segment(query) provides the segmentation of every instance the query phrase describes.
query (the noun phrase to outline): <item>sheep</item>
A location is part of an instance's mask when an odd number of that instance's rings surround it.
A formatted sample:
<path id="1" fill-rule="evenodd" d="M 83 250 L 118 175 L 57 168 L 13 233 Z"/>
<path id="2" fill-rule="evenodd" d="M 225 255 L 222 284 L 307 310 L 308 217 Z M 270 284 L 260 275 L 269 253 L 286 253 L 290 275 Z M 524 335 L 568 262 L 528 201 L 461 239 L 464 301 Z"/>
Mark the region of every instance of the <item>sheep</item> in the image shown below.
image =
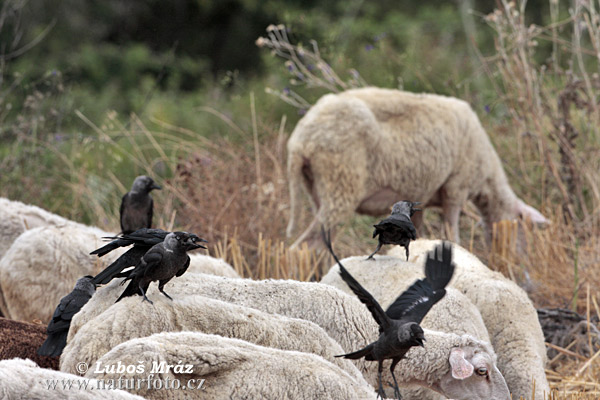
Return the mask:
<path id="1" fill-rule="evenodd" d="M 34 361 L 43 368 L 58 370 L 58 358 L 37 355 L 36 351 L 41 345 L 47 337 L 46 328 L 44 325 L 6 319 L 0 317 L 0 360 L 5 360 L 17 357 L 30 359 Z"/>
<path id="2" fill-rule="evenodd" d="M 240 278 L 240 276 L 231 265 L 221 258 L 217 258 L 202 254 L 193 253 L 189 254 L 190 259 L 190 265 L 186 273 L 203 273 L 231 278 Z"/>
<path id="3" fill-rule="evenodd" d="M 1 398 L 10 400 L 14 399 L 49 400 L 60 400 L 68 398 L 76 398 L 82 400 L 109 399 L 124 400 L 143 400 L 143 398 L 117 389 L 107 389 L 102 382 L 57 371 L 41 368 L 32 360 L 15 358 L 13 359 L 0 361 L 0 393 L 4 396 Z"/>
<path id="4" fill-rule="evenodd" d="M 0 261 L 0 310 L 7 318 L 22 320 L 38 319 L 46 323 L 50 320 L 60 299 L 71 291 L 78 278 L 85 275 L 94 275 L 121 254 L 120 250 L 100 259 L 89 255 L 89 251 L 100 245 L 102 236 L 113 235 L 98 228 L 68 224 L 70 225 L 40 227 L 28 230 L 18 237 Z"/>
<path id="5" fill-rule="evenodd" d="M 459 245 L 453 244 L 453 260 L 457 267 L 449 286 L 459 290 L 477 307 L 489 332 L 492 345 L 498 356 L 498 367 L 503 374 L 510 390 L 515 398 L 531 396 L 535 384 L 535 398 L 543 399 L 544 393 L 549 395 L 550 389 L 544 370 L 547 359 L 543 333 L 538 320 L 536 310 L 525 292 L 517 285 L 498 272 L 492 271 L 483 264 L 479 259 Z M 410 269 L 410 265 L 402 261 L 404 257 L 403 248 L 395 246 L 387 254 L 396 258 L 396 262 L 363 262 L 359 259 L 344 264 L 359 281 L 371 281 L 381 285 L 381 296 L 384 292 L 391 297 L 397 294 L 396 281 L 403 279 L 403 271 Z M 420 271 L 427 255 L 441 241 L 419 239 L 411 243 L 411 262 L 415 264 L 414 268 Z M 331 271 L 323 281 L 327 282 L 335 273 Z M 373 291 L 376 298 L 377 289 L 370 287 Z"/>
<path id="6" fill-rule="evenodd" d="M 364 382 L 362 375 L 350 361 L 333 357 L 344 352 L 339 344 L 329 337 L 322 328 L 311 322 L 263 312 L 254 309 L 195 295 L 179 296 L 173 301 L 159 296 L 154 302 L 154 307 L 139 301 L 139 298 L 127 298 L 112 306 L 79 329 L 69 342 L 61 358 L 61 370 L 65 372 L 76 373 L 78 364 L 82 362 L 92 365 L 112 348 L 119 344 L 134 338 L 150 336 L 154 333 L 182 331 L 196 331 L 245 340 L 262 346 L 313 353 L 323 357 L 344 370 L 356 380 Z"/>
<path id="7" fill-rule="evenodd" d="M 167 365 L 179 366 L 168 371 L 157 373 L 149 377 L 153 385 L 142 385 L 134 392 L 149 399 L 342 399 L 376 399 L 375 393 L 366 383 L 357 381 L 337 366 L 315 355 L 260 346 L 240 340 L 196 332 L 159 333 L 148 337 L 130 340 L 117 346 L 98 360 L 97 364 L 86 373 L 86 377 L 101 379 L 148 377 L 148 373 Z M 114 372 L 118 365 L 144 366 L 142 374 Z M 170 383 L 171 390 L 155 389 L 157 380 Z M 188 390 L 176 390 L 180 386 Z"/>
<path id="8" fill-rule="evenodd" d="M 20 234 L 29 229 L 44 226 L 62 226 L 72 224 L 83 226 L 82 225 L 32 205 L 28 205 L 18 201 L 12 201 L 8 199 L 0 197 L 0 259 L 3 256 L 14 241 Z"/>
<path id="9" fill-rule="evenodd" d="M 395 301 L 395 299 L 415 281 L 423 278 L 423 263 L 416 265 L 410 263 L 400 262 L 396 257 L 380 256 L 377 260 L 376 266 L 377 272 L 373 271 L 371 267 L 373 263 L 361 257 L 354 257 L 343 259 L 342 263 L 350 272 L 374 297 L 381 305 L 384 310 Z M 490 338 L 479 311 L 471 301 L 457 289 L 447 287 L 445 296 L 429 312 L 421 323 L 421 327 L 440 332 L 445 332 L 460 335 L 467 335 L 484 343 L 480 346 L 491 355 L 488 359 L 490 366 L 490 375 L 497 375 L 502 376 L 495 366 L 495 356 L 490 344 Z M 336 263 L 322 279 L 321 283 L 333 286 L 349 294 L 354 294 L 339 274 L 339 268 Z M 404 399 L 441 399 L 440 395 L 424 388 L 400 390 Z M 403 370 L 419 368 L 420 362 L 414 363 L 409 359 L 408 365 Z M 431 344 L 429 336 L 426 336 L 426 352 Z M 507 384 L 499 385 L 504 388 Z M 364 260 L 368 264 L 361 264 Z"/>
<path id="10" fill-rule="evenodd" d="M 417 94 L 396 90 L 368 87 L 323 96 L 297 124 L 287 143 L 290 202 L 290 218 L 286 233 L 288 237 L 292 236 L 300 205 L 302 183 L 306 187 L 316 212 L 314 219 L 292 246 L 296 246 L 305 241 L 313 248 L 321 247 L 319 225 L 331 228 L 345 220 L 354 212 L 375 216 L 386 214 L 395 202 L 406 199 L 422 202 L 426 206 L 441 206 L 445 222 L 451 231 L 449 238 L 459 242 L 458 221 L 461 208 L 467 200 L 472 200 L 482 215 L 489 239 L 493 222 L 520 217 L 531 219 L 535 224 L 548 222 L 541 213 L 518 198 L 509 185 L 500 160 L 478 118 L 467 102 L 455 98 L 429 94 Z M 414 224 L 419 227 L 422 216 L 415 214 Z"/>
<path id="11" fill-rule="evenodd" d="M 312 321 L 318 325 L 347 351 L 374 340 L 378 337 L 377 325 L 368 311 L 355 296 L 350 296 L 335 288 L 325 284 L 280 280 L 253 281 L 246 279 L 235 279 L 199 274 L 187 273 L 177 281 L 173 281 L 169 290 L 181 296 L 190 294 L 209 297 L 275 314 Z M 467 335 L 460 336 L 441 332 L 426 332 L 427 338 L 437 336 L 437 357 L 443 357 L 447 360 L 453 348 L 458 346 L 465 352 L 467 361 L 480 354 L 486 354 L 491 370 L 495 355 L 485 342 Z M 73 338 L 84 325 L 111 306 L 120 293 L 119 282 L 115 280 L 105 287 L 98 290 L 96 294 L 73 319 L 67 343 L 71 343 Z M 405 361 L 401 361 L 396 370 L 406 371 L 400 382 L 432 387 L 437 383 L 439 387 L 450 372 L 450 366 L 447 362 L 443 371 L 426 370 L 416 377 L 412 372 L 413 368 L 404 368 Z M 377 364 L 357 359 L 354 364 L 360 370 L 367 381 L 375 387 L 377 383 Z M 411 349 L 407 355 L 412 365 L 422 363 L 423 357 L 416 358 L 415 354 L 424 354 Z M 459 383 L 451 379 L 442 386 L 449 391 L 456 388 Z M 463 399 L 459 393 L 445 392 L 450 398 Z M 387 369 L 384 372 L 384 381 L 391 381 L 391 375 Z M 499 399 L 506 399 L 500 395 Z M 156 288 L 150 287 L 156 292 Z"/>

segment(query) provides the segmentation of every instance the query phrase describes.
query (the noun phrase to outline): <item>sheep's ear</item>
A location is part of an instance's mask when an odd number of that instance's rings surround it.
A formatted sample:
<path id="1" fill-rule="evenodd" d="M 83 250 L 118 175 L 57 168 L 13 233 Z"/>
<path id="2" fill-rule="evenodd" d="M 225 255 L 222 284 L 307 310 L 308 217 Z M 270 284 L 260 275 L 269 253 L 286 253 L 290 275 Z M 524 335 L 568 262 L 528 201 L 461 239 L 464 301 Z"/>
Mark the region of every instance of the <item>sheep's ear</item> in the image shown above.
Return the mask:
<path id="1" fill-rule="evenodd" d="M 451 367 L 452 377 L 456 379 L 462 380 L 468 378 L 473 374 L 474 368 L 470 362 L 466 360 L 464 350 L 457 348 L 452 348 L 450 355 L 449 360 Z"/>
<path id="2" fill-rule="evenodd" d="M 526 204 L 522 200 L 518 199 L 516 206 L 516 211 L 517 215 L 524 219 L 528 219 L 532 222 L 538 224 L 548 224 L 549 222 L 540 212 L 533 207 Z"/>

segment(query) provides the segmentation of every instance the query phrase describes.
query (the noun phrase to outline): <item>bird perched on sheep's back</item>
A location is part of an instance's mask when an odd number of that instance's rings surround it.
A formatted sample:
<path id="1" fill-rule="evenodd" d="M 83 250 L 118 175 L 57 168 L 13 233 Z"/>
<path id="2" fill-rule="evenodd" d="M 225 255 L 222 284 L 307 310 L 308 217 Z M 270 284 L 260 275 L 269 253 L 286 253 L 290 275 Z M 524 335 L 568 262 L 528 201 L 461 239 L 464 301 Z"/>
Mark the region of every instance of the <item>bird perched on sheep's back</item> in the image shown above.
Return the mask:
<path id="1" fill-rule="evenodd" d="M 72 318 L 89 300 L 95 292 L 96 286 L 92 281 L 92 276 L 87 275 L 78 279 L 72 292 L 62 298 L 53 315 L 51 320 L 48 325 L 47 330 L 48 337 L 42 345 L 37 351 L 38 355 L 56 357 L 60 356 L 65 346 L 68 333 Z"/>
<path id="2" fill-rule="evenodd" d="M 153 229 L 143 228 L 132 233 L 110 238 L 114 240 L 102 247 L 93 251 L 89 254 L 95 254 L 101 257 L 118 248 L 134 245 L 116 260 L 93 278 L 94 284 L 106 284 L 116 277 L 128 277 L 131 271 L 121 272 L 126 268 L 137 265 L 145 254 L 151 247 L 164 241 L 165 238 L 170 232 L 159 229 Z M 194 234 L 189 234 L 189 241 L 198 244 L 198 248 L 207 248 L 199 243 L 207 241 Z"/>
<path id="3" fill-rule="evenodd" d="M 196 235 L 185 232 L 172 232 L 167 235 L 163 242 L 155 245 L 146 252 L 139 263 L 122 284 L 128 280 L 132 280 L 123 293 L 117 300 L 117 302 L 126 297 L 141 293 L 144 299 L 151 303 L 154 303 L 147 298 L 146 293 L 150 283 L 154 281 L 159 281 L 158 290 L 171 300 L 173 299 L 164 291 L 164 285 L 170 281 L 173 277 L 178 277 L 184 274 L 190 263 L 190 258 L 186 252 L 192 250 L 202 247 L 196 240 Z"/>
<path id="4" fill-rule="evenodd" d="M 120 219 L 121 231 L 125 234 L 130 233 L 142 228 L 150 228 L 152 224 L 153 212 L 153 200 L 149 193 L 154 189 L 160 190 L 162 188 L 154 182 L 152 178 L 143 175 L 135 178 L 131 190 L 123 196 L 120 208 Z"/>
<path id="5" fill-rule="evenodd" d="M 376 249 L 367 259 L 374 259 L 374 255 L 379 251 L 382 245 L 387 244 L 396 244 L 404 247 L 406 251 L 407 262 L 409 255 L 409 247 L 410 241 L 416 239 L 416 230 L 411 219 L 415 212 L 421 210 L 414 207 L 420 204 L 419 202 L 401 201 L 394 204 L 390 216 L 384 219 L 374 226 L 373 238 L 378 237 L 379 242 Z"/>
<path id="6" fill-rule="evenodd" d="M 323 230 L 323 238 L 326 246 L 339 266 L 342 278 L 359 299 L 369 310 L 379 326 L 380 335 L 378 339 L 364 348 L 354 352 L 337 356 L 352 359 L 364 358 L 369 361 L 378 361 L 378 393 L 381 398 L 386 398 L 381 379 L 384 359 L 392 359 L 390 369 L 394 382 L 395 397 L 400 398 L 398 384 L 394 374 L 394 370 L 397 364 L 413 346 L 424 346 L 425 339 L 423 330 L 419 324 L 433 305 L 443 298 L 446 292 L 445 287 L 451 279 L 454 271 L 454 265 L 452 261 L 452 249 L 449 244 L 444 243 L 429 254 L 425 264 L 425 279 L 420 279 L 416 281 L 393 302 L 385 312 L 375 299 L 343 266 L 333 251 L 329 237 Z"/>

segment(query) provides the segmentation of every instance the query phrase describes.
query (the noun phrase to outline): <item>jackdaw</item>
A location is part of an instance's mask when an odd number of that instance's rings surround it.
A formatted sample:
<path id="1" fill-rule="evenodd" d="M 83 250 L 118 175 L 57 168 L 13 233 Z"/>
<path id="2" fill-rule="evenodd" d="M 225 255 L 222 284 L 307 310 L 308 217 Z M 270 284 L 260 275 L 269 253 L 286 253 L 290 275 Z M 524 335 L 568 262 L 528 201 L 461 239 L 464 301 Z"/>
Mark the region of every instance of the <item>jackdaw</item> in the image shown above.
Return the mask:
<path id="1" fill-rule="evenodd" d="M 329 236 L 323 231 L 323 237 L 325 244 L 339 266 L 341 276 L 362 303 L 366 305 L 378 324 L 380 336 L 377 340 L 360 350 L 347 354 L 335 356 L 350 359 L 357 359 L 364 358 L 369 361 L 377 361 L 379 382 L 378 393 L 380 397 L 385 398 L 385 393 L 381 380 L 384 359 L 392 359 L 390 370 L 394 381 L 396 398 L 400 398 L 399 388 L 394 374 L 394 370 L 397 364 L 413 346 L 424 346 L 424 333 L 419 324 L 433 305 L 445 295 L 445 287 L 452 277 L 455 267 L 452 261 L 452 248 L 449 243 L 444 242 L 429 253 L 425 265 L 425 278 L 416 281 L 393 302 L 385 312 L 372 295 L 353 278 L 333 252 Z"/>
<path id="2" fill-rule="evenodd" d="M 143 175 L 135 178 L 131 190 L 123 196 L 120 208 L 120 219 L 121 231 L 125 234 L 130 233 L 142 228 L 150 228 L 152 224 L 153 212 L 153 200 L 149 193 L 154 189 L 162 189 L 150 177 Z"/>
<path id="3" fill-rule="evenodd" d="M 390 216 L 380 221 L 378 224 L 374 225 L 375 229 L 373 233 L 373 239 L 379 235 L 379 242 L 376 249 L 367 259 L 374 259 L 374 255 L 379 251 L 382 245 L 387 244 L 396 244 L 405 247 L 407 260 L 409 256 L 409 242 L 416 239 L 416 230 L 410 218 L 413 216 L 416 211 L 421 211 L 416 207 L 420 202 L 401 201 L 394 204 Z"/>
<path id="4" fill-rule="evenodd" d="M 114 240 L 102 247 L 93 251 L 89 254 L 95 254 L 101 257 L 118 248 L 133 245 L 133 247 L 123 254 L 116 260 L 92 279 L 95 284 L 106 284 L 114 278 L 123 277 L 127 277 L 131 271 L 121 272 L 126 268 L 136 266 L 140 261 L 146 252 L 153 246 L 163 241 L 170 232 L 159 229 L 153 229 L 143 228 L 129 234 L 124 234 L 117 237 L 108 237 Z M 207 248 L 199 243 L 207 241 L 194 234 L 190 234 L 189 240 L 198 244 L 198 248 Z"/>
<path id="5" fill-rule="evenodd" d="M 56 357 L 60 356 L 65 346 L 68 332 L 72 318 L 89 300 L 95 292 L 96 286 L 92 281 L 92 276 L 88 275 L 78 279 L 74 287 L 73 291 L 61 299 L 48 325 L 47 330 L 48 337 L 42 345 L 37 351 L 37 354 L 44 356 Z"/>
<path id="6" fill-rule="evenodd" d="M 186 252 L 201 247 L 194 239 L 196 235 L 185 232 L 172 232 L 167 235 L 163 242 L 155 245 L 149 250 L 144 255 L 133 271 L 129 275 L 121 284 L 123 284 L 128 280 L 132 280 L 123 293 L 117 300 L 117 302 L 126 297 L 141 293 L 143 297 L 142 301 L 146 300 L 152 304 L 154 303 L 146 297 L 146 292 L 151 282 L 155 281 L 159 282 L 158 290 L 171 300 L 173 299 L 164 291 L 164 285 L 170 281 L 173 277 L 178 277 L 184 274 L 189 266 L 190 262 L 190 258 Z"/>

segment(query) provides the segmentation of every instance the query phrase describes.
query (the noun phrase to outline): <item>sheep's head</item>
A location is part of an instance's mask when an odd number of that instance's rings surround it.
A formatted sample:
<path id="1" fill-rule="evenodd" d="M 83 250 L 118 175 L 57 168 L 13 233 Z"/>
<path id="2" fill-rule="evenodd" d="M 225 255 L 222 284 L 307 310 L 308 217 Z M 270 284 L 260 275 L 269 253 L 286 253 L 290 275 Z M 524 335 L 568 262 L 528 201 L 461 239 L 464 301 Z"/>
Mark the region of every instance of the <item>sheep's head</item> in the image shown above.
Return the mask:
<path id="1" fill-rule="evenodd" d="M 439 391 L 448 398 L 459 400 L 472 400 L 476 399 L 497 400 L 510 400 L 510 395 L 509 390 L 503 376 L 495 365 L 495 356 L 483 348 L 472 346 L 453 347 L 448 358 L 450 366 L 450 370 L 439 382 Z"/>

